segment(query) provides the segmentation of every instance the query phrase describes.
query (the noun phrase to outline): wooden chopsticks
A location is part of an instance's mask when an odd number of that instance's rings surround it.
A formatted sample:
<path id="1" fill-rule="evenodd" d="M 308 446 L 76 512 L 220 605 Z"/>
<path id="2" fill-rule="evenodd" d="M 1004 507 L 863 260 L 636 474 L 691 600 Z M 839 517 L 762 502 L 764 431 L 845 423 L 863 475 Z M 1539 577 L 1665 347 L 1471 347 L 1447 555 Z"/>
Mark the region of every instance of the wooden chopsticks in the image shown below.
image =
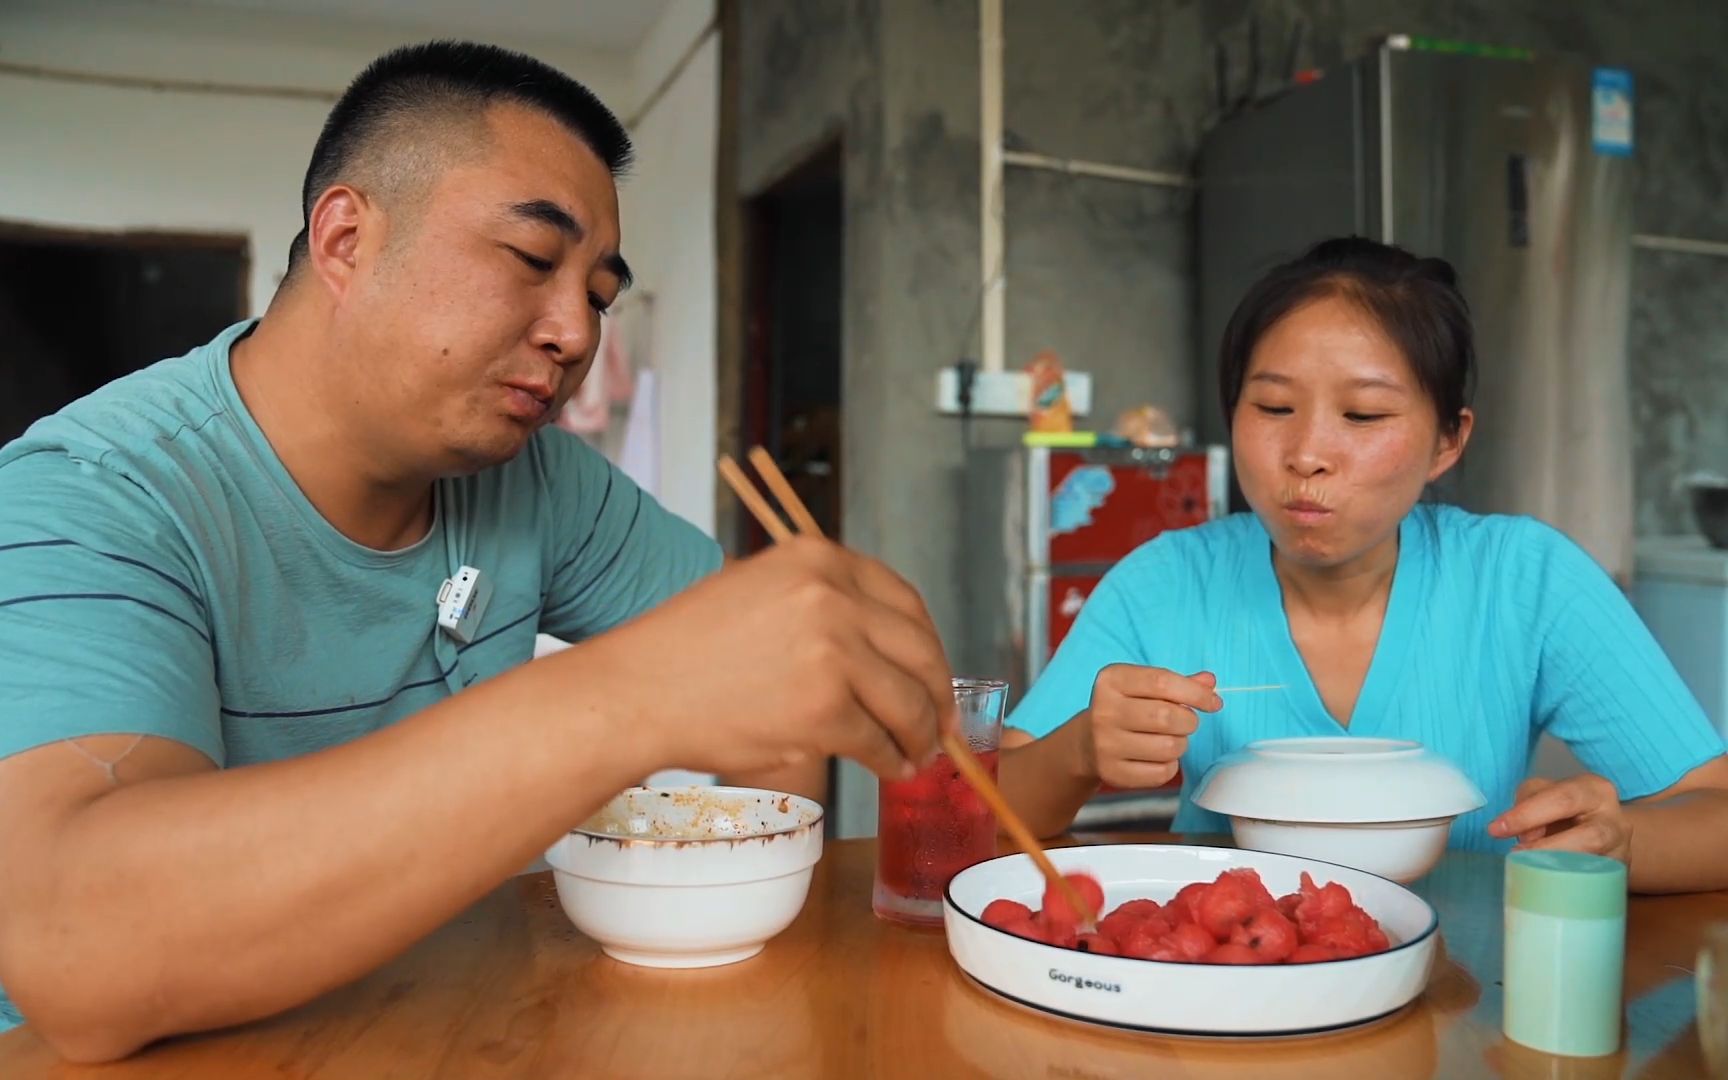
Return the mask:
<path id="1" fill-rule="evenodd" d="M 941 735 L 941 745 L 966 780 L 993 811 L 1012 841 L 1031 858 L 1050 885 L 1071 905 L 1086 929 L 1094 926 L 1098 915 L 1050 861 L 1036 838 L 1006 800 L 1001 791 L 961 737 L 951 731 Z M 821 537 L 824 533 L 766 449 L 756 446 L 746 456 L 794 524 L 799 534 Z M 717 464 L 721 476 L 776 544 L 795 535 L 730 455 L 722 455 Z"/>
<path id="2" fill-rule="evenodd" d="M 988 773 L 959 736 L 950 732 L 941 735 L 941 743 L 961 774 L 991 809 L 1013 842 L 1031 858 L 1046 880 L 1069 904 L 1079 917 L 1082 927 L 1088 929 L 1095 927 L 1098 912 L 1092 911 L 1089 904 L 1051 862 L 1036 837 L 1012 808 Z"/>
<path id="3" fill-rule="evenodd" d="M 722 455 L 718 463 L 719 472 L 738 498 L 768 533 L 774 542 L 778 543 L 790 539 L 793 533 L 756 489 L 747 476 L 730 455 Z M 773 470 L 785 482 L 776 465 Z"/>
<path id="4" fill-rule="evenodd" d="M 823 531 L 784 475 L 772 457 L 764 448 L 757 446 L 749 451 L 747 458 L 762 477 L 771 492 L 786 511 L 800 534 L 821 537 Z"/>

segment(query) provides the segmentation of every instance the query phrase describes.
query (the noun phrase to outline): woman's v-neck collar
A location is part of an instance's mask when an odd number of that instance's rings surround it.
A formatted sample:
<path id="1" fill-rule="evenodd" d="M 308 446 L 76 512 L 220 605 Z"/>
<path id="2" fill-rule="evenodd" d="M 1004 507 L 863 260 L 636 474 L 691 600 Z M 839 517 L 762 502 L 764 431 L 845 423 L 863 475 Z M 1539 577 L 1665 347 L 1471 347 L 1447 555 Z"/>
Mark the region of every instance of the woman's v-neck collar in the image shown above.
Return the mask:
<path id="1" fill-rule="evenodd" d="M 1399 550 L 1385 616 L 1372 658 L 1348 725 L 1343 725 L 1329 713 L 1291 633 L 1281 585 L 1273 565 L 1273 544 L 1264 527 L 1255 521 L 1259 536 L 1252 571 L 1252 602 L 1291 707 L 1310 733 L 1366 735 L 1376 732 L 1392 706 L 1408 656 L 1429 578 L 1431 558 L 1428 517 L 1420 506 L 1406 515 L 1399 528 Z"/>

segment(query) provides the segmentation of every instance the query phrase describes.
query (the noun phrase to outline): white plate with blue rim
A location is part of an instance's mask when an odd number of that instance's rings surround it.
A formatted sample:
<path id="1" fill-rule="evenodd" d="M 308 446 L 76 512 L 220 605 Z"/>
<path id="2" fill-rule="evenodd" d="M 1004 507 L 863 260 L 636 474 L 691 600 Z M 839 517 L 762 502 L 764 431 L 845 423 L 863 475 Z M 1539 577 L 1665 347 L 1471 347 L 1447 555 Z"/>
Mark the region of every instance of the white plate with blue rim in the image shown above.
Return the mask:
<path id="1" fill-rule="evenodd" d="M 1364 871 L 1275 853 L 1189 846 L 1123 844 L 1052 849 L 1047 854 L 1061 872 L 1088 871 L 1104 886 L 1106 912 L 1136 897 L 1164 902 L 1189 883 L 1214 881 L 1225 869 L 1252 867 L 1276 896 L 1296 891 L 1304 870 L 1318 883 L 1337 881 L 1377 920 L 1393 944 L 1386 952 L 1357 958 L 1296 965 L 1237 966 L 1171 963 L 1079 952 L 1025 939 L 986 925 L 980 916 L 990 902 L 1001 897 L 1039 908 L 1045 882 L 1029 857 L 1017 853 L 976 864 L 954 877 L 945 893 L 944 918 L 949 950 L 959 967 L 982 987 L 1011 1002 L 1071 1020 L 1173 1036 L 1213 1038 L 1260 1038 L 1316 1035 L 1373 1023 L 1405 1009 L 1425 991 L 1436 956 L 1439 918 L 1429 903 L 1399 884 Z"/>

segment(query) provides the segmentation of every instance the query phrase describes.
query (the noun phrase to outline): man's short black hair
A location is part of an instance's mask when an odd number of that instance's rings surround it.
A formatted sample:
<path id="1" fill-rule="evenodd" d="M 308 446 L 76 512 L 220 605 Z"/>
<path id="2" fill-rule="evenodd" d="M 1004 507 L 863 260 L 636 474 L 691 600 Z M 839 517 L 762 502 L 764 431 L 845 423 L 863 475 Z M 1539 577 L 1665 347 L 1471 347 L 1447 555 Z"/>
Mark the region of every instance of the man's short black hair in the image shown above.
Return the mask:
<path id="1" fill-rule="evenodd" d="M 348 182 L 390 183 L 414 175 L 424 182 L 441 140 L 440 124 L 482 121 L 486 108 L 510 103 L 540 111 L 556 120 L 594 151 L 615 177 L 628 170 L 633 151 L 629 136 L 612 112 L 584 85 L 528 55 L 484 44 L 450 41 L 436 41 L 396 49 L 375 60 L 351 83 L 328 115 L 313 151 L 302 188 L 303 228 L 290 247 L 289 274 L 307 255 L 310 216 L 317 200 L 333 184 Z"/>

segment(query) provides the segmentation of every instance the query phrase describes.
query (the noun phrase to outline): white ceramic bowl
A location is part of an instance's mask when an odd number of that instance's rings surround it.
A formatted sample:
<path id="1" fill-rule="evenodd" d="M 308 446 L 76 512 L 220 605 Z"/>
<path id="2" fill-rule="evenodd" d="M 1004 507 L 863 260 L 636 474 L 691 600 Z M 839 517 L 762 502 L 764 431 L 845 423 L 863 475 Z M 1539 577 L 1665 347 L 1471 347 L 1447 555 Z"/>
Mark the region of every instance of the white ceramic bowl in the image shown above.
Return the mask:
<path id="1" fill-rule="evenodd" d="M 822 847 L 822 806 L 808 799 L 785 793 L 730 787 L 637 788 L 627 789 L 581 827 L 564 836 L 546 852 L 562 908 L 578 929 L 598 942 L 607 954 L 626 963 L 663 968 L 709 967 L 748 959 L 791 923 L 801 909 Z"/>
<path id="2" fill-rule="evenodd" d="M 1192 797 L 1195 805 L 1230 817 L 1238 846 L 1343 864 L 1406 883 L 1425 875 L 1444 853 L 1452 819 L 1484 806 L 1485 798 L 1475 784 L 1446 758 L 1411 741 L 1343 736 L 1258 741 L 1223 758 L 1201 779 Z"/>
<path id="3" fill-rule="evenodd" d="M 1378 921 L 1393 943 L 1390 951 L 1354 959 L 1297 965 L 1237 966 L 1168 963 L 1078 952 L 1024 939 L 983 924 L 980 914 L 992 899 L 1008 898 L 1037 907 L 1045 882 L 1027 856 L 1012 854 L 972 866 L 954 877 L 946 893 L 944 912 L 949 950 L 963 971 L 987 988 L 1015 1002 L 1068 1018 L 1168 1034 L 1222 1037 L 1308 1035 L 1363 1024 L 1394 1013 L 1414 1000 L 1426 987 L 1435 954 L 1438 918 L 1428 903 L 1397 884 L 1365 872 L 1267 852 L 1157 845 L 1109 845 L 1050 850 L 1049 857 L 1062 871 L 1088 870 L 1105 886 L 1107 909 L 1139 896 L 1167 902 L 1186 883 L 1214 880 L 1226 868 L 1253 867 L 1275 895 L 1296 890 L 1303 869 L 1319 882 L 1338 881 Z"/>

